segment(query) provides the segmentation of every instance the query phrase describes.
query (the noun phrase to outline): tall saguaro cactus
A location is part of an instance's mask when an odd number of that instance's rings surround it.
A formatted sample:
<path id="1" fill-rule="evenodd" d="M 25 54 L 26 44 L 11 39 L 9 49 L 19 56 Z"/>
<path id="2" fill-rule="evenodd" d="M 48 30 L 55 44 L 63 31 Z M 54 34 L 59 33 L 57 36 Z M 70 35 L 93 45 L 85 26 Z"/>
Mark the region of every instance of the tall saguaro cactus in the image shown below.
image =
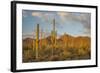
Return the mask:
<path id="1" fill-rule="evenodd" d="M 51 34 L 52 38 L 51 36 L 52 47 L 52 56 L 54 52 L 53 51 L 55 49 L 56 43 L 56 36 L 57 34 L 55 28 L 55 18 L 53 21 L 53 31 L 52 29 Z"/>
<path id="2" fill-rule="evenodd" d="M 36 35 L 36 59 L 38 59 L 39 53 L 38 49 L 39 51 L 39 24 L 37 24 Z"/>

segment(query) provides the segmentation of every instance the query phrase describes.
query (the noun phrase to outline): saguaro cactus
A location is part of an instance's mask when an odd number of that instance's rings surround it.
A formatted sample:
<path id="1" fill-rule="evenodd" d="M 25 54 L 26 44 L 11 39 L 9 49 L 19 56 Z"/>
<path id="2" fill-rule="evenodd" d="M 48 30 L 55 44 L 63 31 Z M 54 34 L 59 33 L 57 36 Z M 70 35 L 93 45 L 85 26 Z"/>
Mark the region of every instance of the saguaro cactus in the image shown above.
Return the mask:
<path id="1" fill-rule="evenodd" d="M 52 48 L 52 56 L 53 54 L 53 50 L 55 49 L 56 43 L 56 36 L 57 34 L 55 28 L 55 18 L 53 21 L 53 30 L 51 32 L 51 36 Z"/>
<path id="2" fill-rule="evenodd" d="M 38 59 L 38 58 L 39 52 L 38 54 L 39 50 L 38 52 L 39 48 L 39 24 L 37 24 L 36 35 L 36 59 Z"/>

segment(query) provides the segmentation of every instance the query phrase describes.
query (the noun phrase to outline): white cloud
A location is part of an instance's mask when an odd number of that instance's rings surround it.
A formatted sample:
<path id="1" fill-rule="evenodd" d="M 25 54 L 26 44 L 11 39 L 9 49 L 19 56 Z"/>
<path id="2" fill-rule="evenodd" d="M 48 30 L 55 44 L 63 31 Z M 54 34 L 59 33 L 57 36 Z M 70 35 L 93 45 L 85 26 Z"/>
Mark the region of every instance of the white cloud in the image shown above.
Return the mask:
<path id="1" fill-rule="evenodd" d="M 66 12 L 57 12 L 58 15 L 62 17 L 64 17 L 70 14 Z"/>
<path id="2" fill-rule="evenodd" d="M 64 22 L 66 20 L 66 16 L 69 16 L 71 14 L 67 12 L 57 12 L 57 13 L 60 17 L 60 19 Z M 68 19 L 68 18 L 67 17 L 67 19 Z"/>
<path id="3" fill-rule="evenodd" d="M 39 16 L 39 18 L 42 14 L 38 12 L 32 12 L 32 16 Z"/>

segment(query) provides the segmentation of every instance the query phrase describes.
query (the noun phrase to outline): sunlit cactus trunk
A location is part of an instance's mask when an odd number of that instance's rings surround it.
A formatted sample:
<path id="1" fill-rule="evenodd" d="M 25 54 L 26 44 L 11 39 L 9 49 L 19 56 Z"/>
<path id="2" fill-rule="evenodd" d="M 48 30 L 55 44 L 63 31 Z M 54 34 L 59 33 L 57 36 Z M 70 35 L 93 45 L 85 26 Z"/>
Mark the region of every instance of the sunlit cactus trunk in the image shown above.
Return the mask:
<path id="1" fill-rule="evenodd" d="M 36 59 L 38 59 L 39 53 L 38 49 L 39 51 L 39 24 L 37 24 L 36 35 Z"/>
<path id="2" fill-rule="evenodd" d="M 52 49 L 52 55 L 53 57 L 54 50 L 56 47 L 56 38 L 57 32 L 55 30 L 55 18 L 53 21 L 53 30 L 51 32 L 51 37 Z"/>

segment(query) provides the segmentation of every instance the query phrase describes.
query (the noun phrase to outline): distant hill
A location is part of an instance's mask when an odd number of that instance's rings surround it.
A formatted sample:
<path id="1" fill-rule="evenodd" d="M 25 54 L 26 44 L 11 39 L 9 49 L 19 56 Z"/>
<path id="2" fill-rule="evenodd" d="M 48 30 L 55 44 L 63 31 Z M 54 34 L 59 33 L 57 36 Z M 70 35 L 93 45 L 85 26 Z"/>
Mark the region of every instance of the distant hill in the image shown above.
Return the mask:
<path id="1" fill-rule="evenodd" d="M 33 43 L 35 43 L 35 40 L 31 38 L 26 38 L 24 39 L 23 40 L 23 41 L 22 45 L 23 43 L 23 48 L 26 48 L 24 49 L 29 48 L 31 49 L 33 47 Z"/>
<path id="2" fill-rule="evenodd" d="M 67 45 L 69 47 L 73 47 L 77 48 L 84 47 L 90 48 L 91 44 L 90 45 L 91 41 L 90 37 L 85 36 L 81 36 L 75 37 L 68 34 L 63 34 L 65 35 L 62 35 L 57 39 L 56 40 L 57 43 L 63 45 Z M 35 46 L 35 39 L 30 38 L 26 38 L 24 39 L 23 40 L 23 47 L 33 48 L 31 47 Z M 42 40 L 42 43 L 44 43 L 48 45 L 49 44 L 51 44 L 51 36 L 49 36 L 43 39 L 38 40 L 40 41 L 39 44 Z"/>

